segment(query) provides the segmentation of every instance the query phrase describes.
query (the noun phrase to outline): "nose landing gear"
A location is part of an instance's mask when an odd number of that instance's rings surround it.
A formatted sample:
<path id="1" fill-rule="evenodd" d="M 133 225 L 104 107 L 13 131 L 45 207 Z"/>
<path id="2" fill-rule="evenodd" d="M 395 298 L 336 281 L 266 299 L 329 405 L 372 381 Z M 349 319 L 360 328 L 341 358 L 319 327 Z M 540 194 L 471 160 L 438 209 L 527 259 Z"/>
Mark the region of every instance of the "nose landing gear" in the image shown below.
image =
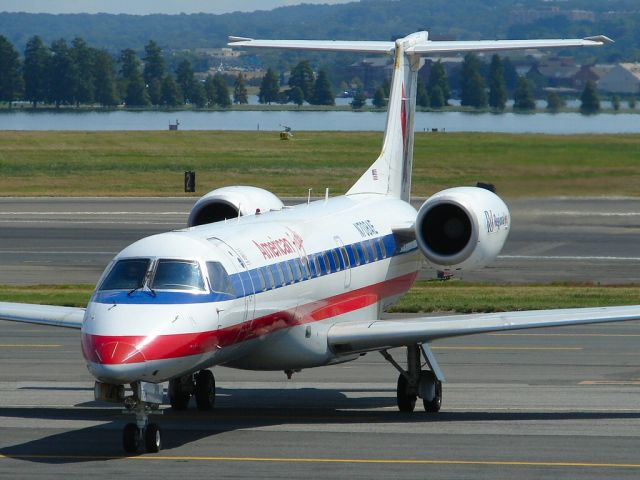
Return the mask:
<path id="1" fill-rule="evenodd" d="M 134 413 L 136 417 L 136 423 L 128 423 L 123 430 L 123 447 L 126 453 L 139 453 L 143 446 L 147 453 L 156 453 L 160 450 L 162 445 L 161 438 L 161 431 L 158 425 L 154 423 L 149 423 L 149 414 L 161 414 L 162 412 L 157 410 L 162 402 L 163 392 L 162 384 L 154 384 L 143 382 L 137 382 L 131 385 L 134 395 L 124 398 L 125 413 Z"/>

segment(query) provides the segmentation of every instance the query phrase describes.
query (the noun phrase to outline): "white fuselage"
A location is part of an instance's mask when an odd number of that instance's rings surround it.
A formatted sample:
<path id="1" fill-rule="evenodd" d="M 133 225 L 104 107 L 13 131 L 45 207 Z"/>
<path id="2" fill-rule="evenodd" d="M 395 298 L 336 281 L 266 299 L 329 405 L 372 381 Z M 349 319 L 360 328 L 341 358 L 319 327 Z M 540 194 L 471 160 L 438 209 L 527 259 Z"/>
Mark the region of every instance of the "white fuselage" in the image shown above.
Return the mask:
<path id="1" fill-rule="evenodd" d="M 215 365 L 262 370 L 293 370 L 324 365 L 350 359 L 336 356 L 327 346 L 327 330 L 337 322 L 380 318 L 381 310 L 395 301 L 412 286 L 421 260 L 414 241 L 403 243 L 392 233 L 392 226 L 414 221 L 417 211 L 406 202 L 381 195 L 361 194 L 322 200 L 285 209 L 148 237 L 128 246 L 113 261 L 131 258 L 157 259 L 184 259 L 198 262 L 205 273 L 207 262 L 218 262 L 224 266 L 234 287 L 235 295 L 227 296 L 214 293 L 216 279 L 209 277 L 204 290 L 192 291 L 139 289 L 133 292 L 96 290 L 87 309 L 82 330 L 83 350 L 90 372 L 103 382 L 128 383 L 139 380 L 159 382 Z"/>

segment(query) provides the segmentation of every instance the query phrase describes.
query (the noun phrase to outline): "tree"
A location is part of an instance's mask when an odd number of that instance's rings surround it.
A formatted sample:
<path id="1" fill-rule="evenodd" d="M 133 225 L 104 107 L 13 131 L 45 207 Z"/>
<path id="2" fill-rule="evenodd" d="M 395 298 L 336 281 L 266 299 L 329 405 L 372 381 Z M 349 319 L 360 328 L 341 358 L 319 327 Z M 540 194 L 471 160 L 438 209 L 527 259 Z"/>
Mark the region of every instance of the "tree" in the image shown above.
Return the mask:
<path id="1" fill-rule="evenodd" d="M 72 42 L 72 46 L 70 50 L 71 58 L 75 66 L 74 97 L 76 105 L 93 103 L 95 95 L 95 81 L 93 64 L 95 60 L 96 51 L 88 46 L 86 42 L 81 37 L 76 37 Z"/>
<path id="2" fill-rule="evenodd" d="M 248 104 L 248 95 L 244 77 L 242 73 L 239 73 L 235 79 L 233 97 L 233 102 L 236 104 Z"/>
<path id="3" fill-rule="evenodd" d="M 34 36 L 29 39 L 26 45 L 23 71 L 24 87 L 25 91 L 24 96 L 26 100 L 32 102 L 33 108 L 36 108 L 38 102 L 42 102 L 46 100 L 48 95 L 48 86 L 49 64 L 51 57 L 51 53 L 40 37 Z"/>
<path id="4" fill-rule="evenodd" d="M 105 50 L 98 50 L 94 52 L 93 70 L 94 84 L 94 99 L 103 106 L 114 106 L 118 104 L 119 100 L 117 92 L 115 76 L 115 63 L 113 57 Z"/>
<path id="5" fill-rule="evenodd" d="M 304 94 L 301 88 L 296 86 L 288 90 L 287 95 L 290 102 L 292 102 L 297 105 L 300 106 L 304 103 Z"/>
<path id="6" fill-rule="evenodd" d="M 192 95 L 195 82 L 194 71 L 191 62 L 186 59 L 180 62 L 176 70 L 176 80 L 182 92 L 185 103 L 192 103 Z"/>
<path id="7" fill-rule="evenodd" d="M 183 102 L 179 88 L 173 76 L 169 74 L 162 79 L 161 88 L 161 104 L 165 106 L 171 107 L 175 107 L 183 103 Z M 205 91 L 205 101 L 207 96 Z"/>
<path id="8" fill-rule="evenodd" d="M 372 102 L 374 107 L 379 108 L 384 108 L 387 104 L 387 100 L 385 96 L 383 87 L 381 86 L 376 89 Z"/>
<path id="9" fill-rule="evenodd" d="M 593 114 L 597 113 L 600 109 L 600 102 L 596 87 L 594 81 L 588 80 L 583 91 L 581 95 L 581 104 L 580 109 L 581 113 L 586 114 Z"/>
<path id="10" fill-rule="evenodd" d="M 550 91 L 547 96 L 547 110 L 551 112 L 557 112 L 565 106 L 565 102 L 556 92 Z"/>
<path id="11" fill-rule="evenodd" d="M 49 78 L 50 82 L 48 94 L 48 100 L 56 105 L 56 109 L 62 104 L 74 104 L 76 87 L 79 74 L 77 68 L 72 59 L 69 47 L 64 39 L 60 39 L 53 42 L 51 46 L 52 57 L 49 63 Z"/>
<path id="12" fill-rule="evenodd" d="M 326 70 L 323 69 L 318 72 L 318 76 L 314 85 L 313 102 L 310 102 L 316 105 L 335 105 L 335 95 Z"/>
<path id="13" fill-rule="evenodd" d="M 304 100 L 311 104 L 313 97 L 313 91 L 315 79 L 314 72 L 310 65 L 309 61 L 305 60 L 299 62 L 291 71 L 288 83 L 290 88 L 299 87 L 302 91 L 304 96 Z"/>
<path id="14" fill-rule="evenodd" d="M 262 79 L 260 88 L 259 93 L 259 103 L 264 104 L 270 104 L 278 100 L 279 88 L 280 90 L 278 77 L 272 68 L 268 68 L 267 72 Z"/>
<path id="15" fill-rule="evenodd" d="M 445 97 L 440 87 L 440 86 L 436 85 L 432 90 L 428 100 L 432 108 L 441 108 L 447 106 L 447 101 L 446 103 Z"/>
<path id="16" fill-rule="evenodd" d="M 158 105 L 162 103 L 162 85 L 165 75 L 165 61 L 160 47 L 152 39 L 145 47 L 145 55 L 143 58 L 144 64 L 143 73 L 143 77 L 148 90 L 150 100 L 153 105 Z"/>
<path id="17" fill-rule="evenodd" d="M 22 84 L 21 67 L 19 56 L 13 45 L 3 36 L 0 36 L 0 101 L 8 102 L 10 107 L 12 102 L 17 99 L 22 92 L 23 82 Z"/>
<path id="18" fill-rule="evenodd" d="M 618 95 L 614 95 L 611 100 L 612 106 L 615 111 L 619 111 L 620 109 L 620 98 Z"/>
<path id="19" fill-rule="evenodd" d="M 356 92 L 352 100 L 351 105 L 352 109 L 357 110 L 361 109 L 365 106 L 366 102 L 366 96 L 361 88 L 359 88 Z"/>
<path id="20" fill-rule="evenodd" d="M 120 60 L 121 66 L 120 70 L 121 80 L 121 86 L 123 93 L 123 97 L 126 107 L 132 106 L 137 107 L 144 106 L 148 106 L 150 102 L 145 86 L 144 80 L 140 70 L 140 62 L 135 53 L 132 49 L 126 49 L 121 52 Z"/>
<path id="21" fill-rule="evenodd" d="M 525 77 L 521 76 L 518 81 L 514 95 L 514 102 L 513 109 L 517 111 L 527 111 L 534 110 L 536 106 L 531 82 Z"/>
<path id="22" fill-rule="evenodd" d="M 143 76 L 146 83 L 149 83 L 154 80 L 158 80 L 163 81 L 165 77 L 165 61 L 161 49 L 155 41 L 150 40 L 145 47 L 145 54 L 143 58 L 144 63 Z"/>
<path id="23" fill-rule="evenodd" d="M 204 83 L 204 87 L 208 102 L 210 106 L 215 105 L 216 101 L 218 95 L 216 82 L 212 76 L 208 75 Z"/>
<path id="24" fill-rule="evenodd" d="M 225 80 L 224 76 L 220 73 L 216 73 L 213 78 L 215 85 L 216 95 L 215 99 L 215 103 L 219 105 L 224 108 L 227 108 L 231 106 L 231 101 L 230 96 L 229 89 Z"/>
<path id="25" fill-rule="evenodd" d="M 431 106 L 438 108 L 446 106 L 451 95 L 449 84 L 446 72 L 440 60 L 432 64 L 427 85 L 427 93 L 431 102 Z M 441 96 L 445 101 L 434 104 L 433 99 L 438 98 Z M 440 93 L 434 95 L 435 89 L 439 89 Z"/>
<path id="26" fill-rule="evenodd" d="M 477 108 L 482 108 L 487 106 L 487 97 L 485 89 L 485 83 L 480 71 L 480 62 L 477 56 L 472 53 L 468 53 L 465 57 L 462 67 L 461 80 L 461 106 L 469 106 Z"/>
<path id="27" fill-rule="evenodd" d="M 501 111 L 505 109 L 507 98 L 507 92 L 503 66 L 499 56 L 493 54 L 490 66 L 489 77 L 489 105 L 493 108 Z"/>
<path id="28" fill-rule="evenodd" d="M 429 95 L 424 83 L 420 78 L 417 79 L 416 96 L 416 105 L 424 108 L 428 108 L 430 106 L 430 102 Z"/>
<path id="29" fill-rule="evenodd" d="M 515 67 L 508 57 L 505 57 L 502 61 L 503 68 L 506 86 L 508 92 L 513 93 L 517 84 L 518 78 L 519 76 Z"/>
<path id="30" fill-rule="evenodd" d="M 203 83 L 197 80 L 192 87 L 192 104 L 199 108 L 204 108 L 207 104 L 207 97 L 205 89 Z"/>
<path id="31" fill-rule="evenodd" d="M 630 109 L 635 109 L 636 107 L 636 98 L 632 96 L 633 97 L 630 97 L 628 101 L 628 105 Z"/>

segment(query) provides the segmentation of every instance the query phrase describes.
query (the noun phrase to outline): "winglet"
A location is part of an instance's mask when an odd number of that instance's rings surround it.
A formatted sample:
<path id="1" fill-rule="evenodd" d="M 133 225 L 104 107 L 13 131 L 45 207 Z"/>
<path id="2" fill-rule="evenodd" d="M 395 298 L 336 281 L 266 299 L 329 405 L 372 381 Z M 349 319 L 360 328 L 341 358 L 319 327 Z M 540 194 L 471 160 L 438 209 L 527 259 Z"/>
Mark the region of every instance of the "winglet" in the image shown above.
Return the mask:
<path id="1" fill-rule="evenodd" d="M 252 38 L 233 36 L 229 36 L 228 39 L 229 43 L 233 43 L 250 41 L 254 40 Z"/>
<path id="2" fill-rule="evenodd" d="M 585 37 L 584 40 L 587 40 L 597 42 L 603 44 L 609 44 L 616 43 L 612 39 L 604 35 L 599 35 L 595 36 Z"/>

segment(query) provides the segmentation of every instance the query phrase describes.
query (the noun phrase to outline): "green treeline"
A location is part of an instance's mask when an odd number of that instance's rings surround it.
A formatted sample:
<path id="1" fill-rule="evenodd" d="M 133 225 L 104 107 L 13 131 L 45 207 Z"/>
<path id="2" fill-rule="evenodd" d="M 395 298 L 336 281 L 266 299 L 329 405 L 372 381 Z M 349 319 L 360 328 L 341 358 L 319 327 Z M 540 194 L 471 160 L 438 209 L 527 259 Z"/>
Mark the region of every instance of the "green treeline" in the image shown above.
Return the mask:
<path id="1" fill-rule="evenodd" d="M 11 104 L 18 100 L 30 102 L 34 108 L 41 104 L 60 106 L 100 105 L 107 108 L 122 105 L 128 108 L 163 107 L 173 108 L 188 105 L 198 108 L 213 107 L 229 108 L 232 104 L 248 104 L 247 86 L 243 73 L 238 73 L 233 79 L 219 72 L 197 77 L 191 61 L 186 58 L 178 62 L 174 69 L 169 68 L 160 46 L 153 40 L 148 42 L 141 57 L 131 48 L 124 49 L 115 57 L 105 50 L 91 47 L 80 37 L 75 37 L 69 45 L 63 38 L 46 45 L 38 35 L 28 39 L 22 60 L 16 49 L 4 36 L 0 36 L 0 102 Z M 535 111 L 534 84 L 524 76 L 519 76 L 508 57 L 493 56 L 487 70 L 476 55 L 469 53 L 464 58 L 458 83 L 462 107 L 505 111 L 508 97 L 512 96 L 514 111 Z M 262 104 L 283 103 L 335 106 L 335 96 L 329 72 L 324 67 L 315 72 L 308 60 L 301 60 L 290 69 L 287 85 L 283 85 L 284 72 L 269 67 L 260 82 L 258 99 Z M 447 73 L 441 61 L 429 64 L 427 81 L 419 78 L 417 89 L 417 106 L 424 108 L 440 109 L 448 106 L 452 93 Z M 594 83 L 588 81 L 581 96 L 581 112 L 586 114 L 599 112 L 600 102 Z M 367 98 L 362 82 L 356 78 L 341 82 L 353 91 L 352 108 L 357 110 L 365 106 Z M 389 80 L 385 79 L 373 89 L 373 104 L 375 108 L 385 108 L 389 94 Z M 547 98 L 547 109 L 555 112 L 564 106 L 564 101 L 552 91 Z"/>
<path id="2" fill-rule="evenodd" d="M 75 37 L 70 45 L 63 39 L 56 40 L 47 46 L 38 35 L 28 39 L 22 60 L 15 48 L 4 36 L 0 36 L 0 101 L 10 103 L 19 100 L 29 101 L 35 109 L 40 104 L 47 104 L 59 107 L 63 105 L 97 105 L 109 107 L 123 104 L 127 107 L 144 107 L 153 106 L 176 107 L 187 103 L 199 108 L 210 106 L 228 107 L 233 103 L 227 82 L 220 73 L 208 75 L 204 81 L 198 81 L 190 61 L 182 60 L 173 72 L 168 69 L 160 47 L 153 41 L 147 42 L 141 59 L 133 49 L 123 49 L 115 59 L 108 51 L 91 47 L 81 38 Z M 233 99 L 236 103 L 247 103 L 247 95 L 243 77 L 240 73 L 235 80 Z"/>

